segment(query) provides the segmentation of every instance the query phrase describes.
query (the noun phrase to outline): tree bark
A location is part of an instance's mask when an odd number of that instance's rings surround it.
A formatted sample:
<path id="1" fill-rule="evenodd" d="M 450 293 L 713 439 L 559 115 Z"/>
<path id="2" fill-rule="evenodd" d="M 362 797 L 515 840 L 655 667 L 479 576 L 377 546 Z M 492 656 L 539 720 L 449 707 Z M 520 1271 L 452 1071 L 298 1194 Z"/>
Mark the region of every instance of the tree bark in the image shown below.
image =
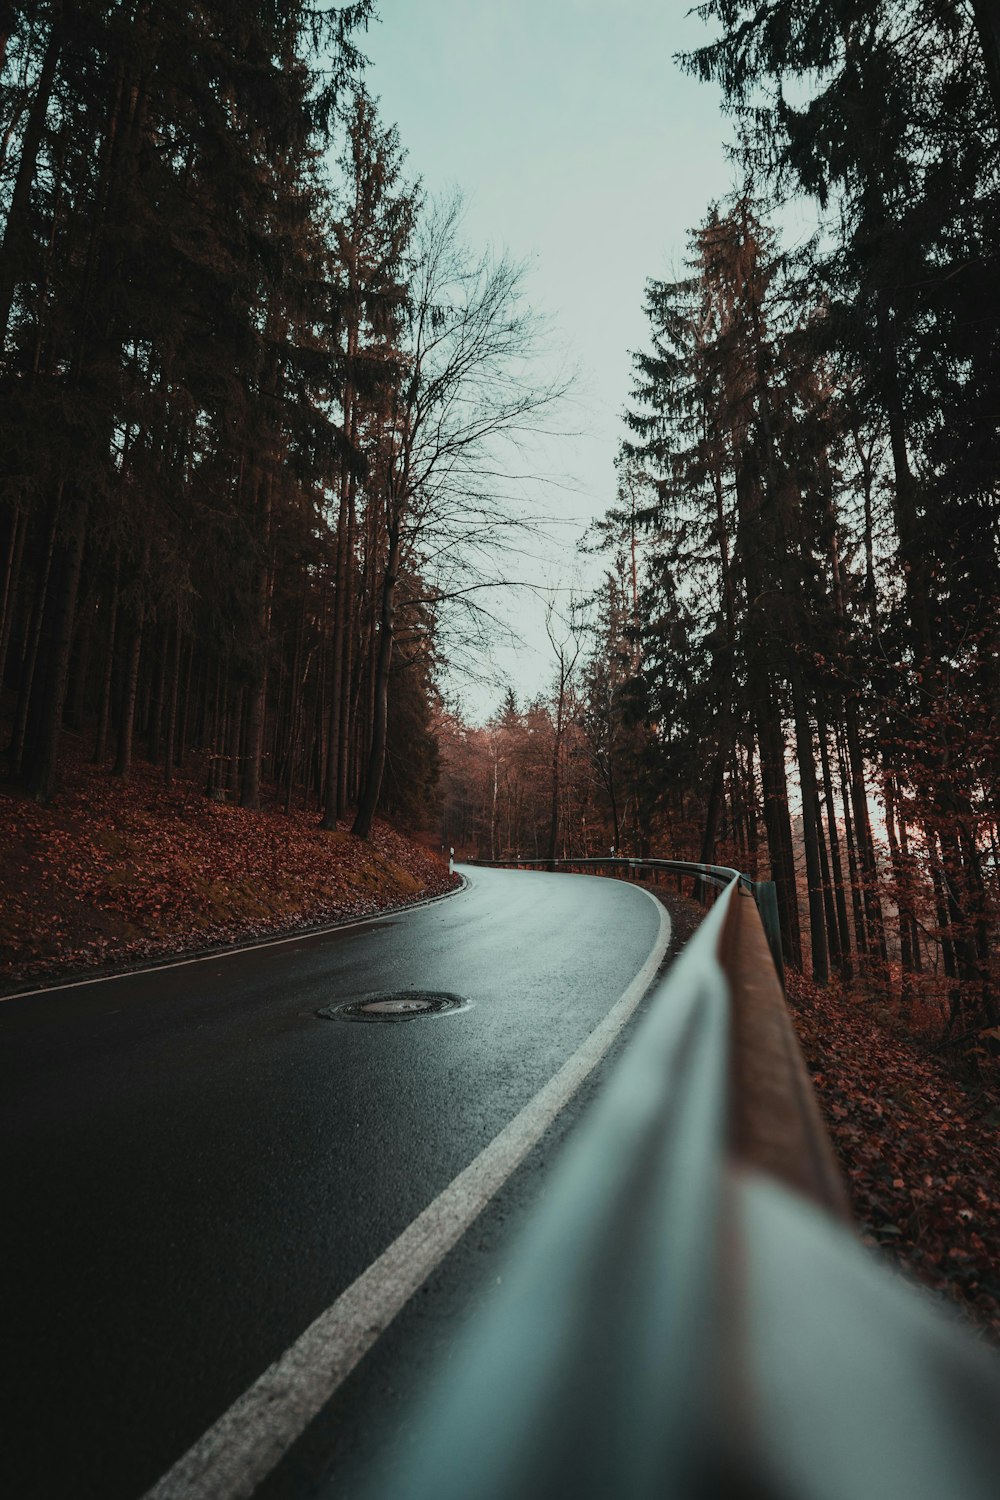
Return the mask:
<path id="1" fill-rule="evenodd" d="M 92 760 L 95 765 L 103 764 L 107 751 L 108 731 L 109 727 L 119 605 L 119 581 L 120 563 L 116 559 L 110 606 L 108 616 L 108 626 L 98 714 L 98 722 Z"/>
<path id="2" fill-rule="evenodd" d="M 874 842 L 872 835 L 856 701 L 849 697 L 845 706 L 845 724 L 854 826 L 861 866 L 862 886 L 866 925 L 871 945 L 870 949 L 880 961 L 884 971 L 888 962 L 884 922 L 878 886 L 878 873 Z"/>
<path id="3" fill-rule="evenodd" d="M 841 798 L 845 829 L 845 837 L 851 886 L 852 910 L 856 948 L 862 956 L 869 952 L 869 944 L 864 909 L 858 847 L 854 831 L 851 804 L 850 785 L 845 755 L 841 742 L 843 731 L 842 725 L 835 733 Z"/>
<path id="4" fill-rule="evenodd" d="M 848 981 L 851 976 L 851 942 L 843 874 L 839 833 L 837 827 L 835 803 L 827 734 L 828 730 L 825 720 L 820 718 L 817 723 L 817 733 L 820 750 L 820 758 L 830 855 L 831 870 L 839 938 L 842 977 Z"/>
<path id="5" fill-rule="evenodd" d="M 920 931 L 912 896 L 916 883 L 914 863 L 909 848 L 907 827 L 906 810 L 898 793 L 897 782 L 897 824 L 901 859 L 911 897 L 909 904 L 909 919 L 911 926 L 911 946 L 915 973 L 923 972 L 923 965 L 921 952 Z"/>
<path id="6" fill-rule="evenodd" d="M 147 757 L 150 763 L 155 765 L 159 762 L 162 736 L 163 704 L 166 676 L 166 661 L 169 635 L 168 626 L 164 625 L 152 634 L 153 649 L 152 678 L 149 693 L 149 701 L 145 726 L 147 743 Z"/>
<path id="7" fill-rule="evenodd" d="M 143 619 L 140 611 L 134 623 L 126 654 L 122 678 L 120 711 L 117 738 L 117 751 L 113 774 L 121 778 L 127 777 L 131 769 L 140 661 L 143 633 Z"/>
<path id="8" fill-rule="evenodd" d="M 771 869 L 771 878 L 775 881 L 784 956 L 789 966 L 800 970 L 802 965 L 802 946 L 784 757 L 785 743 L 776 707 L 768 694 L 767 702 L 758 701 L 757 716 L 763 802 L 763 812 Z"/>
<path id="9" fill-rule="evenodd" d="M 972 0 L 972 7 L 983 56 L 984 63 L 998 131 L 1000 134 L 1000 17 L 995 0 Z"/>
<path id="10" fill-rule="evenodd" d="M 815 799 L 815 817 L 817 829 L 817 840 L 823 886 L 823 901 L 829 961 L 831 969 L 842 974 L 843 970 L 843 960 L 838 929 L 835 900 L 831 875 L 828 844 L 825 837 L 819 795 L 814 785 Z"/>
<path id="11" fill-rule="evenodd" d="M 324 809 L 321 827 L 333 830 L 337 825 L 340 773 L 342 698 L 349 688 L 344 682 L 344 646 L 347 624 L 346 578 L 347 574 L 347 497 L 345 484 L 339 502 L 336 536 L 333 633 L 331 645 L 331 678 L 330 697 L 326 726 L 326 754 L 324 784 Z"/>
<path id="12" fill-rule="evenodd" d="M 549 823 L 547 846 L 547 859 L 552 866 L 557 856 L 557 847 L 559 830 L 561 750 L 563 728 L 562 723 L 562 692 L 560 691 L 554 735 L 551 768 Z"/>
<path id="13" fill-rule="evenodd" d="M 86 536 L 86 507 L 80 500 L 68 539 L 59 549 L 59 583 L 58 597 L 50 588 L 47 599 L 52 605 L 50 648 L 46 653 L 45 672 L 35 674 L 31 696 L 38 704 L 30 710 L 35 727 L 31 737 L 30 762 L 25 764 L 27 787 L 39 801 L 47 801 L 54 790 L 60 736 L 68 684 L 79 589 Z"/>
<path id="14" fill-rule="evenodd" d="M 56 552 L 60 515 L 61 493 L 53 505 L 49 521 L 46 549 L 32 604 L 22 656 L 17 705 L 10 749 L 12 772 L 20 778 L 24 769 L 24 753 L 28 734 L 29 718 L 47 603 L 53 563 Z"/>
<path id="15" fill-rule="evenodd" d="M 165 784 L 169 786 L 172 781 L 174 767 L 177 723 L 181 653 L 181 636 L 179 620 L 179 611 L 176 611 L 173 629 L 173 648 L 169 664 L 163 770 Z"/>
<path id="16" fill-rule="evenodd" d="M 189 719 L 192 690 L 192 678 L 194 655 L 194 642 L 192 639 L 188 645 L 182 709 L 180 718 L 179 737 L 175 763 L 178 768 L 184 765 L 188 743 Z"/>
<path id="17" fill-rule="evenodd" d="M 11 524 L 5 561 L 2 588 L 0 592 L 0 689 L 4 681 L 8 644 L 11 634 L 16 596 L 27 527 L 27 516 L 19 504 L 15 504 L 11 517 Z"/>
<path id="18" fill-rule="evenodd" d="M 345 626 L 343 640 L 342 690 L 338 731 L 337 782 L 337 815 L 343 817 L 349 802 L 352 790 L 351 777 L 352 745 L 356 698 L 354 690 L 354 679 L 356 667 L 358 624 L 355 596 L 355 565 L 357 525 L 355 483 L 352 474 L 348 481 L 347 564 L 344 581 L 345 593 Z"/>
<path id="19" fill-rule="evenodd" d="M 909 895 L 906 878 L 902 864 L 895 820 L 896 793 L 894 779 L 890 771 L 885 771 L 883 787 L 885 802 L 885 821 L 895 888 L 901 961 L 903 974 L 902 995 L 905 1002 L 912 998 L 912 976 L 915 969 L 912 942 L 912 927 L 909 915 Z"/>
<path id="20" fill-rule="evenodd" d="M 398 502 L 392 502 L 386 561 L 382 587 L 380 625 L 374 676 L 374 709 L 372 719 L 370 752 L 352 833 L 359 838 L 368 840 L 380 791 L 385 764 L 389 673 L 391 664 L 395 616 L 395 593 L 398 580 L 401 539 L 401 519 Z"/>
<path id="21" fill-rule="evenodd" d="M 803 839 L 805 848 L 810 926 L 812 976 L 815 983 L 825 985 L 829 978 L 828 952 L 824 904 L 824 886 L 819 847 L 819 831 L 816 814 L 817 798 L 815 775 L 815 753 L 805 705 L 803 689 L 796 668 L 792 667 L 792 691 L 794 723 L 802 800 Z"/>

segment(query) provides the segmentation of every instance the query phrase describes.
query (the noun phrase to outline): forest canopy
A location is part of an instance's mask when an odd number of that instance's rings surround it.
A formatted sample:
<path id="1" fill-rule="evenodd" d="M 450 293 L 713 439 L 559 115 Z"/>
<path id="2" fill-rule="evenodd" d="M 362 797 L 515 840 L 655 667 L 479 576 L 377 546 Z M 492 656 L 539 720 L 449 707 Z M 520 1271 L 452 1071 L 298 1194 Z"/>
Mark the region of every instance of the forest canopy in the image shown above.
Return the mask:
<path id="1" fill-rule="evenodd" d="M 440 798 L 443 841 L 491 857 L 616 851 L 718 860 L 776 882 L 785 958 L 819 981 L 861 973 L 961 1036 L 996 1041 L 997 787 L 1000 768 L 1000 21 L 988 1 L 705 0 L 705 43 L 678 62 L 719 90 L 733 129 L 734 191 L 691 226 L 679 275 L 649 279 L 612 505 L 587 540 L 604 573 L 587 600 L 557 596 L 548 615 L 552 689 L 526 702 L 511 690 L 487 725 L 470 725 L 441 695 L 447 641 L 469 636 L 480 590 L 506 579 L 504 541 L 519 524 L 495 482 L 498 446 L 541 420 L 562 392 L 538 373 L 539 334 L 516 263 L 465 247 L 459 201 L 430 199 L 367 87 L 362 45 L 373 4 L 35 3 L 3 7 L 0 184 L 0 680 L 5 776 L 42 801 L 56 794 L 69 736 L 111 775 L 126 776 L 137 753 L 174 772 L 196 759 L 209 796 L 256 808 L 264 792 L 368 836 L 376 807 L 426 823 Z M 817 231 L 793 247 L 782 235 L 790 201 L 809 205 Z"/>
<path id="2" fill-rule="evenodd" d="M 516 520 L 488 487 L 497 443 L 552 404 L 559 389 L 535 378 L 537 327 L 511 260 L 465 247 L 460 201 L 429 202 L 365 85 L 361 46 L 372 0 L 351 4 L 44 3 L 4 6 L 0 258 L 0 421 L 7 439 L 0 462 L 0 685 L 5 691 L 6 774 L 44 801 L 56 792 L 67 734 L 88 735 L 94 762 L 126 777 L 137 745 L 170 776 L 192 751 L 204 759 L 207 795 L 257 808 L 265 783 L 286 801 L 320 806 L 326 828 L 352 810 L 354 832 L 367 838 L 377 803 L 410 811 L 431 796 L 437 760 L 432 731 L 441 612 L 499 573 L 492 546 Z M 409 740 L 406 757 L 386 755 L 391 724 Z"/>
<path id="3" fill-rule="evenodd" d="M 719 87 L 734 128 L 735 190 L 691 228 L 682 275 L 646 284 L 647 342 L 635 354 L 615 503 L 592 538 L 607 556 L 606 580 L 592 597 L 585 652 L 573 676 L 556 811 L 528 795 L 544 722 L 550 744 L 567 715 L 558 683 L 549 703 L 505 706 L 475 744 L 451 740 L 444 764 L 478 756 L 475 798 L 453 792 L 453 822 L 483 853 L 651 853 L 731 864 L 776 882 L 786 960 L 820 980 L 857 975 L 965 1039 L 999 1040 L 996 963 L 1000 664 L 1000 20 L 986 0 L 901 0 L 879 7 L 853 0 L 710 0 L 699 8 L 707 41 L 679 63 Z M 787 247 L 780 232 L 792 200 L 811 206 L 817 228 L 808 243 Z"/>

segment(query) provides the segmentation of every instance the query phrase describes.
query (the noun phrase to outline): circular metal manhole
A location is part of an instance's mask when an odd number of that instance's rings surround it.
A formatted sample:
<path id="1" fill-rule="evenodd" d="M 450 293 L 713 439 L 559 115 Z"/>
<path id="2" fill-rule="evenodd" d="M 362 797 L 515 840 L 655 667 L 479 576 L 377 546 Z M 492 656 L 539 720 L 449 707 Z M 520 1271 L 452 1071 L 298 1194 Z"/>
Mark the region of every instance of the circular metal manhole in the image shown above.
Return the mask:
<path id="1" fill-rule="evenodd" d="M 364 1022 L 395 1022 L 454 1012 L 468 1008 L 469 1001 L 455 994 L 444 992 L 411 991 L 397 992 L 376 992 L 348 1002 L 321 1008 L 316 1013 L 320 1018 Z"/>

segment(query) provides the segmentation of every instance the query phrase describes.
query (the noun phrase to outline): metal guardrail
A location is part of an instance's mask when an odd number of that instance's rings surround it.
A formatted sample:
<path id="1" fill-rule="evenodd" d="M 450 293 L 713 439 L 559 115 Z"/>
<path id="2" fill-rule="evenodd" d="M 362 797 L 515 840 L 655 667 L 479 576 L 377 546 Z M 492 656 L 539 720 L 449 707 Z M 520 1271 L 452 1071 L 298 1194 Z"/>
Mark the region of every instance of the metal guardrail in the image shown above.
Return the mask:
<path id="1" fill-rule="evenodd" d="M 605 868 L 630 874 L 647 869 L 655 876 L 671 873 L 723 889 L 735 880 L 754 896 L 779 978 L 784 982 L 783 960 L 776 890 L 774 881 L 757 881 L 733 868 L 695 862 L 665 859 L 609 856 L 551 860 L 511 858 L 504 860 L 473 859 L 464 862 L 475 867 L 528 869 L 585 873 Z"/>
<path id="2" fill-rule="evenodd" d="M 607 867 L 631 871 L 642 869 L 686 875 L 721 888 L 727 887 L 734 879 L 747 889 L 753 888 L 757 882 L 733 868 L 688 861 L 620 856 L 602 856 L 555 859 L 518 857 L 497 860 L 469 859 L 462 862 L 472 867 L 508 868 L 574 872 L 585 872 Z"/>
<path id="3" fill-rule="evenodd" d="M 649 1001 L 633 1037 L 572 1136 L 530 1224 L 513 1250 L 493 1299 L 467 1328 L 408 1431 L 410 1441 L 371 1493 L 380 1500 L 711 1500 L 753 1496 L 792 1500 L 995 1500 L 1000 1484 L 1000 1366 L 967 1332 L 871 1258 L 849 1227 L 846 1203 L 747 878 L 726 870 L 730 880 Z"/>

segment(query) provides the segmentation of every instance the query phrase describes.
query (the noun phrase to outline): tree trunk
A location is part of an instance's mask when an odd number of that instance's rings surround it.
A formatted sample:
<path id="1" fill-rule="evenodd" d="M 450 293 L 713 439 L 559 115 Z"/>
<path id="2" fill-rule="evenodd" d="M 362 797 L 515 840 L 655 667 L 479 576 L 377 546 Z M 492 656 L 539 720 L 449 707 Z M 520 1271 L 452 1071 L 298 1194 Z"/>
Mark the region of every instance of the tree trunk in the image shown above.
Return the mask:
<path id="1" fill-rule="evenodd" d="M 8 644 L 11 634 L 16 596 L 26 533 L 28 528 L 27 516 L 17 504 L 12 512 L 10 533 L 4 567 L 3 581 L 0 590 L 0 690 L 4 681 Z"/>
<path id="2" fill-rule="evenodd" d="M 620 844 L 621 834 L 618 802 L 609 770 L 608 787 L 608 795 L 612 817 L 614 848 L 616 852 Z"/>
<path id="3" fill-rule="evenodd" d="M 842 730 L 837 730 L 836 741 L 841 799 L 843 810 L 851 892 L 855 939 L 855 947 L 863 957 L 870 950 L 865 920 L 858 849 L 853 826 L 849 780 L 844 752 L 840 740 Z"/>
<path id="4" fill-rule="evenodd" d="M 164 783 L 169 786 L 172 780 L 175 758 L 181 652 L 181 637 L 179 619 L 179 611 L 176 611 L 173 632 L 173 649 L 169 666 L 164 754 Z"/>
<path id="5" fill-rule="evenodd" d="M 25 746 L 24 765 L 26 785 L 39 801 L 47 801 L 54 789 L 63 716 L 68 685 L 78 598 L 85 544 L 87 506 L 78 499 L 69 537 L 56 551 L 58 589 L 47 589 L 47 625 L 44 632 L 42 670 L 35 670 L 32 687 L 32 701 L 29 711 L 29 739 Z"/>
<path id="6" fill-rule="evenodd" d="M 936 833 L 929 823 L 924 823 L 924 835 L 929 857 L 938 931 L 938 938 L 946 978 L 951 982 L 949 988 L 949 1029 L 958 1021 L 961 1007 L 961 989 L 957 982 L 958 970 L 950 933 L 950 924 L 943 872 Z"/>
<path id="7" fill-rule="evenodd" d="M 357 525 L 354 478 L 349 476 L 348 486 L 347 565 L 344 582 L 345 588 L 345 626 L 343 642 L 343 690 L 341 699 L 338 735 L 337 779 L 337 817 L 344 815 L 350 798 L 351 786 L 350 771 L 352 755 L 352 736 L 355 704 L 354 683 L 357 649 L 358 622 L 355 600 L 355 561 Z"/>
<path id="8" fill-rule="evenodd" d="M 563 712 L 562 691 L 557 708 L 557 716 L 554 735 L 551 766 L 550 805 L 547 859 L 551 866 L 556 859 L 559 827 L 560 777 L 561 763 L 561 747 L 563 731 L 562 718 Z"/>
<path id="9" fill-rule="evenodd" d="M 255 487 L 258 537 L 261 554 L 257 560 L 255 586 L 255 621 L 256 639 L 253 643 L 252 679 L 248 688 L 244 763 L 242 767 L 240 805 L 253 811 L 259 808 L 266 712 L 272 586 L 270 553 L 271 549 L 272 479 L 268 477 L 258 480 Z M 275 383 L 277 376 L 272 376 L 271 385 Z"/>
<path id="10" fill-rule="evenodd" d="M 972 0 L 972 7 L 981 48 L 998 131 L 1000 133 L 1000 13 L 997 8 L 996 0 Z"/>
<path id="11" fill-rule="evenodd" d="M 49 522 L 47 546 L 31 609 L 22 656 L 17 705 L 10 749 L 12 771 L 17 776 L 23 775 L 25 746 L 27 740 L 30 709 L 46 611 L 53 563 L 55 557 L 60 514 L 60 502 L 57 498 Z"/>
<path id="12" fill-rule="evenodd" d="M 913 897 L 916 886 L 916 873 L 908 842 L 906 811 L 898 792 L 898 781 L 896 807 L 898 832 L 902 865 L 906 875 L 908 889 L 910 893 L 909 910 L 909 919 L 911 926 L 911 944 L 914 969 L 918 973 L 922 972 L 923 966 L 921 952 L 920 932 Z"/>
<path id="13" fill-rule="evenodd" d="M 117 738 L 117 751 L 113 774 L 121 778 L 127 777 L 131 768 L 143 627 L 141 610 L 135 620 L 125 659 L 121 689 L 121 702 Z"/>
<path id="14" fill-rule="evenodd" d="M 192 676 L 194 653 L 194 642 L 192 638 L 188 646 L 182 710 L 180 720 L 179 739 L 176 756 L 175 764 L 178 768 L 184 765 L 187 751 L 192 684 Z"/>
<path id="15" fill-rule="evenodd" d="M 344 644 L 347 626 L 347 500 L 346 484 L 342 490 L 338 513 L 336 541 L 333 635 L 331 645 L 331 678 L 330 697 L 326 722 L 326 749 L 322 828 L 333 830 L 337 825 L 340 770 L 342 698 L 351 689 L 344 681 Z"/>
<path id="16" fill-rule="evenodd" d="M 207 726 L 206 739 L 209 749 L 206 785 L 206 796 L 211 800 L 219 800 L 222 790 L 222 749 L 224 742 L 223 707 L 227 685 L 224 686 L 222 661 L 217 659 L 210 704 L 208 675 L 206 671 L 206 716 Z"/>
<path id="17" fill-rule="evenodd" d="M 895 784 L 891 772 L 886 771 L 884 777 L 885 821 L 895 888 L 902 973 L 902 997 L 905 1003 L 912 999 L 912 975 L 914 971 L 914 962 L 912 946 L 912 929 L 909 917 L 909 896 L 905 874 L 902 865 L 895 823 Z"/>
<path id="18" fill-rule="evenodd" d="M 267 690 L 266 669 L 262 668 L 248 690 L 247 697 L 245 747 L 240 784 L 240 805 L 246 809 L 259 810 Z"/>
<path id="19" fill-rule="evenodd" d="M 830 968 L 838 973 L 843 974 L 843 960 L 838 927 L 835 900 L 831 875 L 828 844 L 825 837 L 819 796 L 816 790 L 815 797 L 815 818 L 817 830 L 817 839 L 823 885 L 823 902 Z"/>
<path id="20" fill-rule="evenodd" d="M 153 634 L 154 651 L 153 670 L 145 727 L 147 740 L 147 758 L 153 766 L 159 762 L 162 737 L 163 705 L 166 677 L 166 662 L 168 643 L 168 629 L 165 625 Z"/>
<path id="21" fill-rule="evenodd" d="M 909 463 L 905 414 L 899 374 L 895 328 L 885 292 L 879 294 L 877 327 L 884 364 L 885 404 L 894 474 L 894 515 L 910 616 L 915 632 L 918 654 L 924 661 L 932 659 L 933 649 L 928 592 L 928 556 L 917 513 L 917 486 Z"/>
<path id="22" fill-rule="evenodd" d="M 991 982 L 991 950 L 981 856 L 976 843 L 970 817 L 960 817 L 958 821 L 958 843 L 963 865 L 967 913 L 974 959 L 973 979 L 983 1017 L 989 1025 L 996 1025 L 1000 1018 Z"/>
<path id="23" fill-rule="evenodd" d="M 395 508 L 390 519 L 387 555 L 382 588 L 380 625 L 374 676 L 374 710 L 372 718 L 370 749 L 364 782 L 352 831 L 355 836 L 365 839 L 369 837 L 381 787 L 386 749 L 389 672 L 391 664 L 395 615 L 395 596 L 400 558 L 401 518 Z"/>
<path id="24" fill-rule="evenodd" d="M 88 704 L 87 695 L 97 605 L 92 586 L 87 592 L 79 612 L 80 616 L 73 649 L 71 677 L 72 689 L 67 696 L 67 704 L 64 721 L 68 728 L 79 730 L 83 725 Z"/>
<path id="25" fill-rule="evenodd" d="M 854 825 L 861 865 L 863 895 L 867 931 L 873 948 L 884 969 L 888 962 L 884 923 L 878 886 L 878 871 L 868 805 L 868 793 L 865 778 L 856 700 L 848 698 L 845 707 L 845 723 Z"/>
<path id="26" fill-rule="evenodd" d="M 108 628 L 98 714 L 98 723 L 92 760 L 95 765 L 103 764 L 107 751 L 108 731 L 109 727 L 119 605 L 119 563 L 116 559 L 110 607 L 108 617 Z"/>
<path id="27" fill-rule="evenodd" d="M 714 862 L 719 815 L 723 799 L 726 748 L 720 741 L 714 758 L 699 860 L 703 864 L 710 864 Z M 692 894 L 694 898 L 704 904 L 708 899 L 708 891 L 704 882 L 696 877 Z"/>
<path id="28" fill-rule="evenodd" d="M 828 953 L 824 906 L 824 886 L 819 847 L 819 831 L 816 814 L 817 800 L 815 776 L 815 755 L 802 686 L 799 680 L 797 668 L 792 669 L 793 713 L 801 791 L 803 832 L 805 850 L 810 921 L 812 976 L 815 983 L 825 985 L 829 979 Z"/>
<path id="29" fill-rule="evenodd" d="M 828 731 L 826 722 L 821 718 L 817 722 L 820 757 L 836 916 L 839 933 L 842 977 L 848 981 L 851 976 L 851 942 L 843 875 L 843 871 L 827 735 Z"/>
<path id="30" fill-rule="evenodd" d="M 763 812 L 771 869 L 771 879 L 775 881 L 784 956 L 789 966 L 800 970 L 802 965 L 801 934 L 784 758 L 785 744 L 776 707 L 770 700 L 762 704 L 758 699 L 758 731 L 763 801 Z"/>
<path id="31" fill-rule="evenodd" d="M 241 751 L 243 743 L 245 691 L 241 686 L 231 697 L 229 707 L 228 731 L 226 745 L 225 789 L 229 798 L 234 798 L 242 780 L 242 764 Z"/>

